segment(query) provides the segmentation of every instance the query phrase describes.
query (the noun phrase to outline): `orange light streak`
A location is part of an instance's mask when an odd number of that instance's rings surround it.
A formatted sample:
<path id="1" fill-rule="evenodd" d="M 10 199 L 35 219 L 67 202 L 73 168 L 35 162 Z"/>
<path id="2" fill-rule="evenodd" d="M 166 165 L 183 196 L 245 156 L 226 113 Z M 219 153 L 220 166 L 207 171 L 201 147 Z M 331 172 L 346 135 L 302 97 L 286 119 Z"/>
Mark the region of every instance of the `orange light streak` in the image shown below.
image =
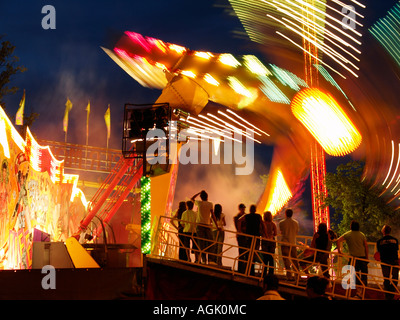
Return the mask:
<path id="1" fill-rule="evenodd" d="M 288 186 L 280 169 L 278 168 L 276 172 L 275 172 L 273 176 L 273 180 L 271 185 L 271 189 L 273 192 L 269 197 L 267 204 L 264 211 L 270 211 L 274 215 L 276 215 L 280 209 L 284 208 L 283 207 L 292 196 L 292 194 Z"/>
<path id="2" fill-rule="evenodd" d="M 214 55 L 212 53 L 208 52 L 206 52 L 196 51 L 194 55 L 196 56 L 207 60 L 211 59 Z"/>
<path id="3" fill-rule="evenodd" d="M 179 54 L 181 54 L 187 51 L 187 49 L 185 47 L 174 44 L 169 44 L 168 47 L 169 49 L 178 53 Z"/>

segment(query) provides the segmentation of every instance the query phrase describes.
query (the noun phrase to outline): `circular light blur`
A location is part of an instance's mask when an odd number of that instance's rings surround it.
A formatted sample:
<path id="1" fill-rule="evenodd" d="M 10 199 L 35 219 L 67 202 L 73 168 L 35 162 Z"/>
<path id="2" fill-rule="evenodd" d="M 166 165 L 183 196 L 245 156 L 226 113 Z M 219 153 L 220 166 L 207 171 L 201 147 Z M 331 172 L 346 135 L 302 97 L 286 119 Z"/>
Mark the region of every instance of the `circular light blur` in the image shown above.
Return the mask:
<path id="1" fill-rule="evenodd" d="M 334 156 L 343 156 L 356 150 L 361 143 L 362 137 L 358 130 L 337 102 L 331 95 L 327 94 L 316 88 L 308 88 L 299 92 L 294 98 L 291 104 L 291 109 L 294 115 L 307 129 L 318 142 L 327 154 Z"/>

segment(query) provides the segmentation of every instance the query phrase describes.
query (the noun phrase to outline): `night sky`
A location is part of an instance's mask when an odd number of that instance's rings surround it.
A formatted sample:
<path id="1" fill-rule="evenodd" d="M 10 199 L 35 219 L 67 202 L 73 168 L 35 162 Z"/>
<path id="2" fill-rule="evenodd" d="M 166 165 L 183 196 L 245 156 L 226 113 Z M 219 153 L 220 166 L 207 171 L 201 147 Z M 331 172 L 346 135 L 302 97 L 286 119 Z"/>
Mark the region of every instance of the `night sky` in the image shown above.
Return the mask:
<path id="1" fill-rule="evenodd" d="M 191 49 L 215 52 L 228 52 L 234 54 L 255 54 L 268 60 L 260 55 L 268 54 L 253 42 L 235 36 L 234 31 L 244 31 L 237 17 L 228 15 L 223 6 L 229 4 L 227 0 L 163 1 L 74 1 L 5 1 L 0 3 L 0 33 L 16 47 L 15 53 L 20 59 L 20 64 L 28 68 L 24 74 L 15 76 L 11 84 L 21 88 L 18 93 L 5 99 L 7 111 L 10 117 L 14 116 L 22 95 L 22 89 L 26 90 L 26 112 L 37 112 L 41 115 L 31 128 L 39 138 L 63 141 L 62 121 L 67 97 L 73 102 L 73 108 L 70 114 L 68 141 L 72 143 L 85 144 L 85 109 L 89 99 L 91 103 L 91 126 L 89 141 L 91 145 L 106 146 L 103 117 L 109 103 L 111 107 L 112 131 L 111 147 L 119 148 L 122 125 L 122 112 L 124 103 L 152 103 L 158 96 L 161 91 L 141 87 L 121 69 L 101 50 L 100 46 L 111 47 L 124 31 L 129 30 L 185 46 Z M 369 8 L 365 15 L 366 26 L 385 13 L 396 1 L 365 1 Z M 41 13 L 43 6 L 50 4 L 55 7 L 56 13 L 56 30 L 44 30 L 41 25 L 42 19 L 46 15 Z"/>
<path id="2" fill-rule="evenodd" d="M 198 50 L 239 53 L 240 46 L 251 46 L 251 43 L 234 38 L 232 32 L 234 28 L 240 28 L 240 23 L 235 17 L 231 17 L 224 13 L 223 8 L 216 7 L 216 1 L 71 1 L 67 2 L 63 1 L 0 1 L 0 33 L 16 47 L 15 53 L 20 59 L 20 64 L 28 68 L 24 74 L 16 76 L 12 84 L 22 88 L 17 94 L 6 99 L 6 106 L 9 116 L 14 116 L 22 95 L 22 89 L 26 89 L 26 112 L 34 111 L 40 113 L 40 117 L 32 128 L 39 138 L 64 141 L 62 122 L 67 96 L 73 102 L 73 108 L 70 114 L 68 142 L 85 144 L 85 109 L 89 99 L 91 103 L 91 111 L 89 144 L 106 147 L 105 134 L 100 133 L 105 130 L 103 116 L 110 103 L 113 137 L 110 142 L 110 147 L 121 148 L 122 112 L 125 103 L 153 103 L 161 91 L 141 87 L 121 69 L 101 50 L 100 46 L 110 48 L 126 29 Z M 45 4 L 52 4 L 56 10 L 56 30 L 44 30 L 41 25 L 42 19 L 45 15 L 40 12 Z"/>
<path id="3" fill-rule="evenodd" d="M 43 1 L 10 1 L 0 0 L 0 33 L 16 47 L 15 53 L 20 59 L 20 64 L 27 68 L 27 72 L 15 76 L 11 84 L 20 88 L 16 95 L 6 97 L 6 111 L 13 121 L 24 88 L 26 92 L 26 102 L 25 113 L 36 112 L 41 115 L 31 129 L 38 138 L 43 139 L 63 141 L 65 137 L 62 128 L 62 123 L 67 97 L 74 103 L 69 117 L 68 142 L 80 144 L 85 144 L 86 105 L 90 99 L 91 105 L 89 145 L 106 147 L 106 129 L 103 117 L 108 105 L 111 104 L 111 119 L 112 135 L 109 147 L 119 149 L 121 145 L 123 109 L 125 103 L 153 103 L 160 94 L 159 90 L 144 88 L 131 78 L 102 51 L 101 46 L 110 48 L 124 31 L 132 31 L 197 50 L 216 52 L 228 52 L 234 54 L 254 54 L 269 60 L 264 50 L 248 40 L 234 35 L 234 31 L 243 31 L 240 22 L 236 17 L 228 15 L 222 5 L 228 5 L 228 0 L 206 0 L 102 1 L 63 1 L 59 0 Z M 185 189 L 187 198 L 204 188 L 215 190 L 225 186 L 235 187 L 238 193 L 236 199 L 250 199 L 256 201 L 257 187 L 260 182 L 259 175 L 268 173 L 268 160 L 264 161 L 270 154 L 270 148 L 259 148 L 257 159 L 257 169 L 254 175 L 240 179 L 231 175 L 225 175 L 223 170 L 217 167 L 208 168 L 209 175 L 199 184 L 191 183 L 191 187 Z M 378 18 L 383 16 L 396 1 L 363 0 L 368 7 L 365 23 L 367 28 Z M 56 30 L 44 30 L 41 24 L 44 16 L 41 12 L 44 5 L 52 5 L 56 10 Z M 199 180 L 198 171 L 188 166 L 180 171 L 195 182 Z M 230 211 L 236 210 L 237 200 L 228 205 Z M 182 199 L 185 195 L 178 187 L 176 195 Z M 229 199 L 229 190 L 219 197 Z M 244 196 L 249 185 L 253 185 L 253 190 Z M 281 62 L 280 67 L 287 67 Z"/>

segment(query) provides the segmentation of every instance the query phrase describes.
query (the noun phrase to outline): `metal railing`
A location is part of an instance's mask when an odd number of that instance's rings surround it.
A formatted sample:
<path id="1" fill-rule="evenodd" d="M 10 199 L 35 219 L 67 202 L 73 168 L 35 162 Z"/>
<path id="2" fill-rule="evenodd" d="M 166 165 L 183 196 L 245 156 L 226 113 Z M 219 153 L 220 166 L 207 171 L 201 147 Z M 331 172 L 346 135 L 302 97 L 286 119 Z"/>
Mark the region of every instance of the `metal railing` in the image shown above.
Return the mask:
<path id="1" fill-rule="evenodd" d="M 224 242 L 218 242 L 216 236 L 218 231 L 215 227 L 207 226 L 214 235 L 213 239 L 205 239 L 198 236 L 194 233 L 179 233 L 177 227 L 181 220 L 160 215 L 153 224 L 151 257 L 162 259 L 179 261 L 184 264 L 200 266 L 231 275 L 232 279 L 256 279 L 260 286 L 264 277 L 268 272 L 269 268 L 273 268 L 274 274 L 278 275 L 282 284 L 304 290 L 309 276 L 328 274 L 329 284 L 325 293 L 333 298 L 346 299 L 384 299 L 384 295 L 400 295 L 400 291 L 396 281 L 382 275 L 382 267 L 387 268 L 391 275 L 393 268 L 398 272 L 398 268 L 372 259 L 355 258 L 347 254 L 310 248 L 311 237 L 305 236 L 298 236 L 296 245 L 277 240 L 272 242 L 276 246 L 272 253 L 263 250 L 266 239 L 236 232 L 229 230 L 224 230 Z M 354 272 L 356 267 L 363 262 L 368 263 L 368 272 Z M 294 248 L 295 256 L 282 256 L 282 249 L 285 245 L 290 252 Z M 179 250 L 186 251 L 188 259 L 179 259 Z M 273 257 L 273 267 L 267 264 L 268 255 Z M 291 265 L 291 270 L 285 269 L 285 258 Z M 197 224 L 186 222 L 196 230 Z M 320 261 L 321 256 L 325 257 L 326 265 Z M 191 242 L 190 247 L 184 247 L 187 242 Z M 217 251 L 217 244 L 220 244 L 221 251 Z M 286 278 L 290 274 L 294 275 L 290 280 Z M 374 244 L 369 243 L 370 248 L 374 249 Z M 239 246 L 237 237 L 241 238 Z M 387 290 L 389 283 L 392 288 Z"/>

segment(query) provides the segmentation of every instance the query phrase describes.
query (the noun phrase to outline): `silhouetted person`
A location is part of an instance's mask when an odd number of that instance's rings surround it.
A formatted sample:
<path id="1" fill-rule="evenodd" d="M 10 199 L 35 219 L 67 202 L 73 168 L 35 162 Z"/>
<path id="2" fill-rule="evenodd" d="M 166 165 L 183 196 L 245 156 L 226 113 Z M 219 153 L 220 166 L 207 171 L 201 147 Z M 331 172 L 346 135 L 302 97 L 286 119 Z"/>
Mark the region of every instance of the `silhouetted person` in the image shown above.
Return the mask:
<path id="1" fill-rule="evenodd" d="M 330 299 L 325 295 L 327 286 L 328 285 L 328 281 L 325 277 L 313 276 L 307 279 L 306 292 L 310 300 L 314 300 L 329 301 Z"/>
<path id="2" fill-rule="evenodd" d="M 257 299 L 258 300 L 284 300 L 286 299 L 282 298 L 278 291 L 279 287 L 279 280 L 277 276 L 272 274 L 268 275 L 264 278 L 264 295 Z"/>
<path id="3" fill-rule="evenodd" d="M 391 231 L 391 227 L 388 225 L 384 225 L 381 231 L 383 235 L 383 237 L 377 241 L 377 250 L 380 255 L 380 259 L 383 264 L 381 265 L 382 273 L 384 278 L 384 287 L 385 291 L 397 292 L 396 291 L 395 287 L 397 287 L 399 275 L 399 261 L 398 254 L 399 244 L 398 239 L 390 235 Z M 385 293 L 386 299 L 391 300 L 394 298 L 394 295 L 389 293 Z M 393 284 L 389 281 L 392 280 Z"/>
<path id="4" fill-rule="evenodd" d="M 214 229 L 213 231 L 213 235 L 214 239 L 216 242 L 216 248 L 215 252 L 217 256 L 216 257 L 216 261 L 217 265 L 222 266 L 222 253 L 223 245 L 225 237 L 225 233 L 224 228 L 226 225 L 225 215 L 222 211 L 222 207 L 219 203 L 214 206 L 214 212 L 217 222 L 218 226 L 217 224 L 218 229 Z"/>
<path id="5" fill-rule="evenodd" d="M 264 218 L 263 223 L 265 227 L 265 231 L 266 233 L 265 238 L 268 240 L 262 240 L 263 261 L 266 266 L 264 270 L 264 278 L 268 272 L 269 276 L 270 275 L 274 274 L 274 257 L 276 246 L 275 238 L 277 235 L 277 227 L 272 218 L 272 213 L 269 211 L 265 211 L 263 218 Z"/>
<path id="6" fill-rule="evenodd" d="M 250 249 L 252 245 L 253 241 L 255 241 L 255 245 L 254 249 L 259 251 L 260 245 L 260 241 L 259 237 L 261 236 L 265 237 L 266 232 L 265 231 L 265 227 L 263 223 L 262 218 L 260 214 L 256 213 L 256 205 L 250 205 L 250 213 L 247 214 L 241 217 L 238 222 L 241 232 L 254 237 L 246 237 L 246 247 Z M 255 266 L 254 262 L 257 261 L 257 255 L 255 252 L 253 262 L 251 262 L 251 267 L 250 274 L 255 276 Z M 249 257 L 248 252 L 245 256 L 247 261 Z"/>
<path id="7" fill-rule="evenodd" d="M 238 259 L 238 272 L 243 273 L 245 273 L 246 266 L 246 262 L 243 261 L 245 257 L 244 255 L 246 251 L 245 247 L 246 245 L 246 236 L 238 234 L 237 233 L 236 237 L 238 245 L 239 256 Z M 237 232 L 239 233 L 242 231 L 240 231 L 238 222 L 240 218 L 246 214 L 245 210 L 246 206 L 242 203 L 240 203 L 238 207 L 239 213 L 233 217 L 235 227 Z"/>
<path id="8" fill-rule="evenodd" d="M 185 244 L 186 237 L 183 233 L 183 229 L 184 227 L 181 221 L 182 217 L 182 214 L 187 210 L 185 201 L 180 201 L 182 202 L 179 202 L 178 208 L 173 218 L 178 219 L 177 222 L 178 222 L 178 226 L 175 225 L 176 220 L 175 222 L 173 219 L 173 223 L 175 227 L 177 227 L 178 232 L 179 246 L 179 259 L 187 261 L 189 257 L 188 256 L 186 251 Z"/>
<path id="9" fill-rule="evenodd" d="M 311 243 L 310 248 L 313 248 L 325 251 L 331 251 L 332 243 L 328 231 L 326 223 L 323 222 L 318 225 L 317 232 L 313 236 Z M 324 277 L 329 278 L 329 274 L 328 263 L 329 253 L 320 251 L 316 251 L 312 250 L 313 253 L 311 255 L 300 261 L 300 265 L 304 268 L 308 268 L 304 271 L 308 274 L 308 269 L 313 262 L 320 263 L 321 269 L 323 273 Z"/>

